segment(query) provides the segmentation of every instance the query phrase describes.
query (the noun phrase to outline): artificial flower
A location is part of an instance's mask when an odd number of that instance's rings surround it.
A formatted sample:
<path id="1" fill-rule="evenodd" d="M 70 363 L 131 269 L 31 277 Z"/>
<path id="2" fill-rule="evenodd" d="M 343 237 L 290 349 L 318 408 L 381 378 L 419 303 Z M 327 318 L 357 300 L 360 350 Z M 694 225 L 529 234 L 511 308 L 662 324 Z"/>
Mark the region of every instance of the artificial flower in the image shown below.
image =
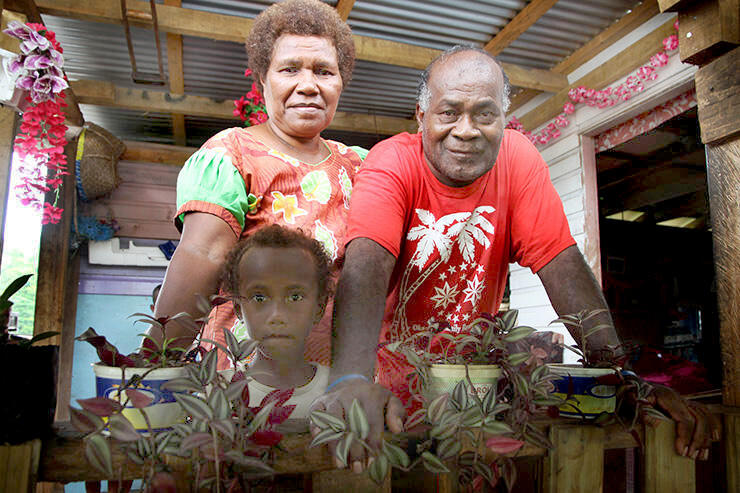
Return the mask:
<path id="1" fill-rule="evenodd" d="M 677 36 L 675 35 L 671 35 L 663 40 L 663 45 L 666 51 L 672 51 L 678 48 L 679 44 L 679 41 Z"/>

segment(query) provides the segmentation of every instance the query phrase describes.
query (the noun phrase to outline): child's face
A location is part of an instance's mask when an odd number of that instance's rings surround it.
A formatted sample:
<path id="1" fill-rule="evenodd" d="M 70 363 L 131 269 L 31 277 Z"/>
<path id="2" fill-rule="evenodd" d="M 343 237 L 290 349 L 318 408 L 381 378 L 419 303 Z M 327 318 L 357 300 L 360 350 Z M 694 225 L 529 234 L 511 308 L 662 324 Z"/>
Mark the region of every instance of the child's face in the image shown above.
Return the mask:
<path id="1" fill-rule="evenodd" d="M 251 338 L 260 341 L 264 352 L 268 356 L 276 357 L 280 354 L 303 352 L 305 339 L 312 328 L 320 319 L 324 309 L 319 305 L 318 276 L 315 261 L 309 252 L 300 248 L 283 248 L 253 247 L 244 254 L 239 265 L 240 278 L 238 307 L 240 317 L 245 323 Z"/>

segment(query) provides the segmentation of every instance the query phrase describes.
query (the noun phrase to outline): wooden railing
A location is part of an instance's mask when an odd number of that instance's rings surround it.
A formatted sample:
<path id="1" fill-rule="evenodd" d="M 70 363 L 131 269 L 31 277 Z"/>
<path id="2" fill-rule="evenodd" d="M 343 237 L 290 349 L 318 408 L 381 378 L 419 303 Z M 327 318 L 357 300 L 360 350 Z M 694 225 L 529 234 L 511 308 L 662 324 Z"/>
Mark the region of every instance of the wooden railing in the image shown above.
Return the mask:
<path id="1" fill-rule="evenodd" d="M 525 445 L 516 457 L 540 457 L 542 474 L 537 488 L 543 492 L 593 493 L 603 491 L 605 450 L 634 448 L 638 446 L 636 437 L 619 425 L 602 427 L 562 420 L 550 420 L 540 425 L 548 431 L 554 447 L 549 450 Z M 108 479 L 86 462 L 84 451 L 84 445 L 79 435 L 62 426 L 55 437 L 39 443 L 14 447 L 0 447 L 0 492 L 31 491 L 33 481 L 62 483 Z M 306 433 L 292 433 L 285 436 L 274 466 L 278 474 L 304 474 L 308 479 L 306 489 L 316 491 L 390 491 L 394 488 L 390 478 L 380 487 L 371 483 L 366 474 L 358 475 L 335 469 L 334 460 L 325 447 L 307 449 L 311 437 Z M 664 422 L 653 428 L 638 429 L 638 435 L 644 444 L 638 481 L 643 485 L 638 490 L 646 493 L 701 492 L 706 490 L 696 485 L 695 462 L 674 453 L 675 425 L 670 422 Z M 146 470 L 127 460 L 123 453 L 114 453 L 114 470 L 118 479 L 131 479 L 143 477 Z M 434 482 L 439 492 L 457 492 L 457 485 L 453 475 L 439 475 Z M 170 465 L 176 473 L 184 473 L 188 466 L 187 462 L 175 458 Z M 26 490 L 22 478 L 24 473 L 31 479 Z M 727 456 L 727 461 L 738 460 L 735 456 Z M 20 465 L 29 464 L 21 473 Z"/>

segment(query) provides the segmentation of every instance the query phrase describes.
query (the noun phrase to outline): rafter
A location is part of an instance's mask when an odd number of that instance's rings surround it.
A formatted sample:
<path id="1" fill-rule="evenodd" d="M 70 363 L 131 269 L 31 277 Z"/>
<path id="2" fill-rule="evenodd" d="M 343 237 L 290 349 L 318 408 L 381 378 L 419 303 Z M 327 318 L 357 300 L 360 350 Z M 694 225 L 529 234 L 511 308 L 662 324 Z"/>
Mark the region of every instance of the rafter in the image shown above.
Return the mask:
<path id="1" fill-rule="evenodd" d="M 503 29 L 497 33 L 495 37 L 485 45 L 485 49 L 495 56 L 501 52 L 524 32 L 550 9 L 559 0 L 533 0 L 510 21 L 509 21 Z"/>
<path id="2" fill-rule="evenodd" d="M 658 4 L 654 1 L 644 1 L 630 12 L 598 34 L 588 42 L 554 67 L 551 72 L 562 74 L 568 74 L 629 33 L 659 13 Z M 528 101 L 538 94 L 538 90 L 526 89 L 516 97 L 516 102 L 513 98 L 510 111 L 514 110 Z"/>
<path id="3" fill-rule="evenodd" d="M 169 92 L 126 88 L 116 86 L 110 82 L 90 80 L 71 81 L 71 83 L 80 103 L 129 109 L 150 112 L 173 113 L 230 120 L 236 120 L 233 114 L 233 105 L 231 101 L 191 95 L 176 95 Z M 363 114 L 337 112 L 331 124 L 330 129 L 390 135 L 402 132 L 414 132 L 418 129 L 415 120 Z"/>
<path id="4" fill-rule="evenodd" d="M 348 21 L 347 20 L 355 2 L 355 0 L 338 0 L 337 4 L 335 8 L 340 16 L 344 21 Z"/>
<path id="5" fill-rule="evenodd" d="M 251 19 L 165 5 L 157 5 L 157 14 L 160 29 L 165 32 L 242 43 L 250 30 L 253 23 Z M 365 36 L 354 35 L 357 59 L 422 69 L 442 51 Z M 84 20 L 117 24 L 121 22 L 120 3 L 116 0 L 36 0 L 41 13 Z M 545 91 L 556 92 L 567 85 L 565 76 L 545 70 L 532 69 L 510 64 L 503 64 L 512 85 Z M 128 0 L 127 4 L 133 10 L 146 11 L 148 3 L 140 0 Z"/>

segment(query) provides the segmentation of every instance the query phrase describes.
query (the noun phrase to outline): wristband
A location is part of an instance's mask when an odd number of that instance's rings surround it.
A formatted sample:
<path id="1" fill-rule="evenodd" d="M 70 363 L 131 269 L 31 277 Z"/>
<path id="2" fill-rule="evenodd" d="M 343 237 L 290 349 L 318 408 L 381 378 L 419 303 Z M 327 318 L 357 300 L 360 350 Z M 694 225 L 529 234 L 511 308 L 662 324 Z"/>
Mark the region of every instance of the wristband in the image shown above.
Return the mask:
<path id="1" fill-rule="evenodd" d="M 619 371 L 622 376 L 626 376 L 635 378 L 639 378 L 637 374 L 634 372 L 630 370 L 623 369 Z"/>
<path id="2" fill-rule="evenodd" d="M 337 379 L 332 383 L 327 386 L 326 391 L 327 392 L 335 386 L 343 381 L 350 379 L 359 378 L 364 380 L 369 383 L 369 379 L 365 376 L 360 374 L 347 374 Z"/>

